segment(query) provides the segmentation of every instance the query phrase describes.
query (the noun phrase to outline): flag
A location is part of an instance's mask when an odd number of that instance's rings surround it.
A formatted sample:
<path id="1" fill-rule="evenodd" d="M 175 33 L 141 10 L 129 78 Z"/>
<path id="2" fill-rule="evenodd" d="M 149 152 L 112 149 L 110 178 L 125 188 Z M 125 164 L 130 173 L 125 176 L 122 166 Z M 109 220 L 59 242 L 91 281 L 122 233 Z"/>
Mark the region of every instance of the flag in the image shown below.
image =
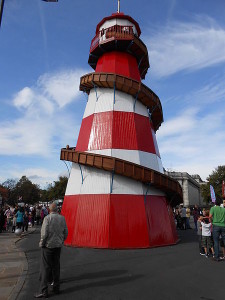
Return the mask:
<path id="1" fill-rule="evenodd" d="M 216 200 L 216 198 L 213 186 L 211 185 L 210 184 L 210 189 L 211 199 L 214 204 Z"/>
<path id="2" fill-rule="evenodd" d="M 224 200 L 225 198 L 225 181 L 223 181 L 222 184 L 222 196 Z"/>

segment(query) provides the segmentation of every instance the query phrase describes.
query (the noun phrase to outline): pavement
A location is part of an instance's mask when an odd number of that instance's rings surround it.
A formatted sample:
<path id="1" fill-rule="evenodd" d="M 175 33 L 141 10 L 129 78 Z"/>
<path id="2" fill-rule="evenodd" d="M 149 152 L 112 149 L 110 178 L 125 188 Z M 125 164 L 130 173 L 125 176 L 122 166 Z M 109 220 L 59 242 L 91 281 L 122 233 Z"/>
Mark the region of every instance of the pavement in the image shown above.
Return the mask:
<path id="1" fill-rule="evenodd" d="M 10 232 L 6 232 L 0 233 L 0 300 L 8 300 L 6 299 L 12 300 L 16 299 L 24 283 L 28 269 L 28 264 L 25 253 L 19 250 L 16 243 L 20 241 L 24 238 L 29 234 L 34 232 L 36 228 L 29 228 L 27 232 L 23 234 L 19 237 L 15 235 L 15 233 Z"/>
<path id="2" fill-rule="evenodd" d="M 181 300 L 224 300 L 224 261 L 218 263 L 199 255 L 197 234 L 192 230 L 179 231 L 180 242 L 176 246 L 171 246 L 148 249 L 114 250 L 106 249 L 96 249 L 63 247 L 61 257 L 61 295 L 54 295 L 49 286 L 50 298 L 60 300 L 70 299 L 87 300 Z M 29 235 L 19 238 L 10 233 L 0 234 L 0 300 L 8 299 L 27 300 L 33 299 L 34 293 L 38 291 L 39 283 L 40 250 L 38 244 L 40 237 L 40 226 L 31 230 Z"/>

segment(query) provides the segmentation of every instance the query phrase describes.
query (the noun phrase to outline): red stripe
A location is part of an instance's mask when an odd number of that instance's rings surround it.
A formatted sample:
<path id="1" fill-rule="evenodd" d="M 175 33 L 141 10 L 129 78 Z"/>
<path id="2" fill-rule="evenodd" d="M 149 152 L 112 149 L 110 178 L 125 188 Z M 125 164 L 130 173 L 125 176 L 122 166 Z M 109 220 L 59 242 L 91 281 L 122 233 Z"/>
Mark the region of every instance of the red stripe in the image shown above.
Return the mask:
<path id="1" fill-rule="evenodd" d="M 148 221 L 148 225 L 150 236 L 150 247 L 158 246 L 167 245 L 176 243 L 178 239 L 175 227 L 175 222 L 171 217 L 171 213 L 170 208 L 168 211 L 168 207 L 166 198 L 162 196 L 146 196 L 146 212 Z"/>
<path id="2" fill-rule="evenodd" d="M 145 199 L 144 195 L 121 195 L 104 194 L 100 195 L 83 195 L 65 196 L 62 210 L 62 214 L 65 216 L 67 224 L 69 230 L 69 234 L 65 244 L 74 246 L 104 248 L 144 248 L 167 245 L 173 244 L 177 242 L 177 236 L 173 218 L 170 208 L 168 209 L 166 198 L 161 196 L 149 196 Z"/>
<path id="3" fill-rule="evenodd" d="M 155 146 L 152 134 L 152 128 L 148 117 L 142 116 L 138 114 L 127 112 L 112 111 L 108 112 L 103 112 L 89 116 L 83 119 L 77 143 L 76 150 L 81 151 L 111 149 L 122 149 L 143 151 L 156 154 Z"/>
<path id="4" fill-rule="evenodd" d="M 94 114 L 88 117 L 83 119 L 81 125 L 80 132 L 78 137 L 76 149 L 79 151 L 85 151 L 89 148 L 88 147 L 90 136 L 91 131 L 94 115 Z"/>
<path id="5" fill-rule="evenodd" d="M 111 199 L 110 212 L 110 241 L 109 248 L 149 248 L 149 240 L 147 223 L 145 211 L 144 201 L 144 197 L 140 195 L 116 195 L 112 194 L 110 198 Z"/>
<path id="6" fill-rule="evenodd" d="M 67 222 L 68 232 L 68 236 L 65 242 L 66 245 L 72 245 L 73 243 L 73 237 L 75 225 L 76 216 L 77 216 L 78 201 L 78 197 L 70 196 L 66 196 L 63 203 L 61 214 L 64 215 L 65 218 Z"/>
<path id="7" fill-rule="evenodd" d="M 140 81 L 140 75 L 136 58 L 130 54 L 123 52 L 119 52 L 114 51 L 103 54 L 98 60 L 95 72 L 112 73 L 118 74 L 127 77 L 131 78 L 135 80 Z"/>

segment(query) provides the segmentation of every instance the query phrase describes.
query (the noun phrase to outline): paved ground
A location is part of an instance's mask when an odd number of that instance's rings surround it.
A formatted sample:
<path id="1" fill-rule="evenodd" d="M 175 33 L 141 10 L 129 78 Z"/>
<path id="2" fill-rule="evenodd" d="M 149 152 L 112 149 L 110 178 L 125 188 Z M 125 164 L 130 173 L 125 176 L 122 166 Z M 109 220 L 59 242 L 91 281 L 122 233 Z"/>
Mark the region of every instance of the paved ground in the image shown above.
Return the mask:
<path id="1" fill-rule="evenodd" d="M 18 294 L 19 290 L 22 286 L 24 280 L 27 273 L 28 267 L 27 260 L 24 252 L 18 249 L 16 245 L 17 242 L 24 238 L 28 234 L 24 234 L 20 237 L 17 237 L 14 233 L 8 232 L 6 233 L 1 233 L 0 236 L 0 299 L 5 300 L 11 297 L 11 300 L 15 299 Z M 30 228 L 28 233 L 31 233 L 35 230 Z"/>
<path id="2" fill-rule="evenodd" d="M 196 233 L 192 230 L 178 232 L 182 240 L 178 245 L 153 249 L 135 250 L 106 250 L 63 247 L 61 259 L 61 276 L 62 282 L 61 286 L 62 294 L 55 296 L 50 291 L 50 298 L 55 299 L 101 300 L 170 300 L 224 300 L 225 261 L 218 263 L 199 255 Z M 39 275 L 40 250 L 38 246 L 40 235 L 40 227 L 36 231 L 20 240 L 13 234 L 0 234 L 0 300 L 8 299 L 29 300 L 33 299 L 33 295 L 38 289 L 39 283 L 38 279 Z"/>
<path id="3" fill-rule="evenodd" d="M 50 297 L 54 299 L 105 300 L 143 300 L 147 299 L 162 300 L 224 300 L 224 288 L 225 262 L 218 263 L 199 255 L 198 249 L 197 236 L 193 230 L 180 231 L 181 242 L 175 246 L 151 249 L 137 250 L 107 250 L 64 247 L 62 253 L 61 266 L 62 294 L 55 296 L 50 292 Z M 19 300 L 32 299 L 33 295 L 38 289 L 39 264 L 40 258 L 40 250 L 38 249 L 39 233 L 39 228 L 35 233 L 20 241 L 18 245 L 26 254 L 28 260 L 29 268 L 25 283 L 18 297 Z"/>

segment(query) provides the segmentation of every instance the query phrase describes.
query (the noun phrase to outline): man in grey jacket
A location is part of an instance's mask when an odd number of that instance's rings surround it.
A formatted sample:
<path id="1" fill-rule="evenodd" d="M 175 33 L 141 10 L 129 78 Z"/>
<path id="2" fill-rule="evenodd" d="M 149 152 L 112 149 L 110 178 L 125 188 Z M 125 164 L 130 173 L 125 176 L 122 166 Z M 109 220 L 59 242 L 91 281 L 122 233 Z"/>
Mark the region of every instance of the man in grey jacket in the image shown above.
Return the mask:
<path id="1" fill-rule="evenodd" d="M 41 276 L 40 293 L 33 296 L 36 298 L 48 298 L 48 282 L 53 278 L 53 292 L 58 294 L 60 291 L 60 258 L 61 248 L 68 234 L 68 231 L 66 223 L 65 218 L 57 213 L 57 207 L 56 203 L 52 203 L 49 208 L 50 208 L 50 214 L 45 217 L 42 225 L 41 232 L 41 239 L 39 245 L 41 248 Z"/>

